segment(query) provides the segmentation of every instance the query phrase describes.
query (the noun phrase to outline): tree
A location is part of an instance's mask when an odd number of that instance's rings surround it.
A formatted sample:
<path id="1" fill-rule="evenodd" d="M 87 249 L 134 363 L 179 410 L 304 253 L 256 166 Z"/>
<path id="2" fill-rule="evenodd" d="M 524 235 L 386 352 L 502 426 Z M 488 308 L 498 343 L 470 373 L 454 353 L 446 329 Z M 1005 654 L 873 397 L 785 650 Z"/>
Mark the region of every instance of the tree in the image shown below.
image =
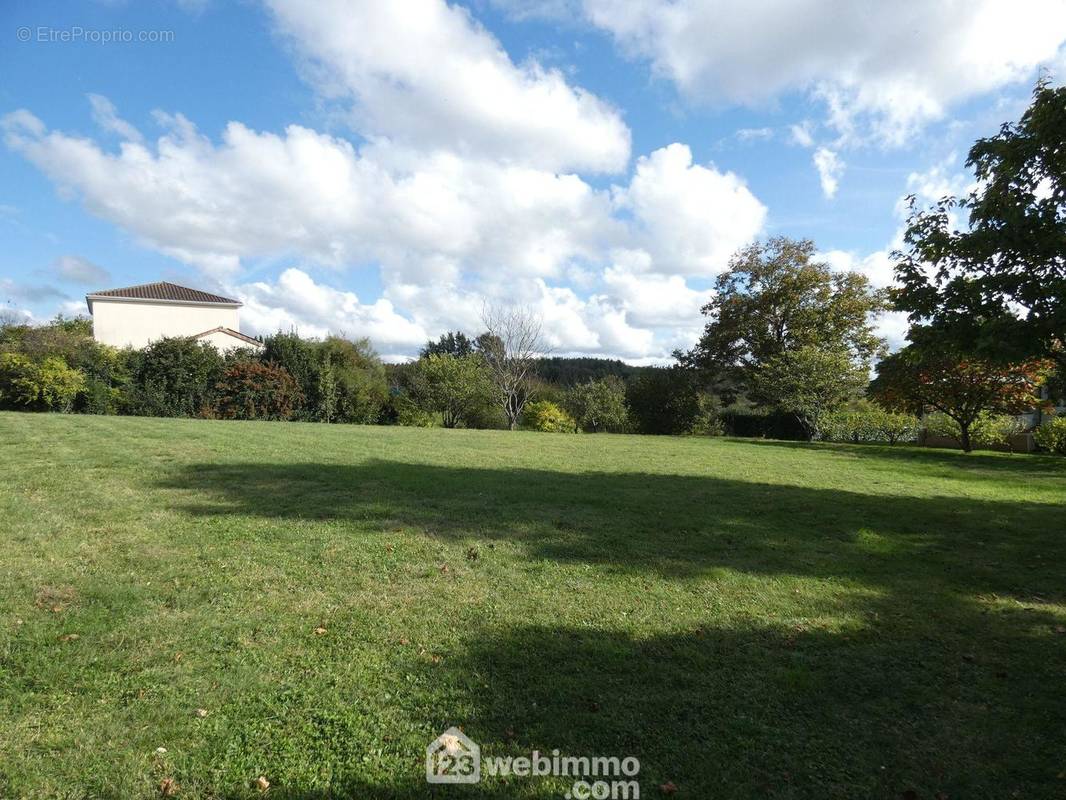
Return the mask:
<path id="1" fill-rule="evenodd" d="M 331 336 L 317 346 L 316 370 L 321 371 L 324 365 L 328 363 L 332 378 L 327 377 L 325 389 L 329 389 L 329 381 L 333 380 L 336 398 L 334 412 L 336 421 L 364 424 L 377 423 L 388 398 L 388 385 L 383 365 L 367 339 L 350 340 L 337 336 Z M 316 407 L 321 414 L 324 404 L 329 405 L 329 398 L 316 397 Z M 320 386 L 316 375 L 316 393 Z"/>
<path id="2" fill-rule="evenodd" d="M 618 377 L 611 376 L 597 380 L 590 380 L 572 387 L 565 394 L 565 406 L 581 428 L 588 432 L 610 431 L 617 432 L 625 430 L 628 418 L 625 383 Z"/>
<path id="3" fill-rule="evenodd" d="M 1000 361 L 1024 361 L 1033 357 L 1051 357 L 1066 366 L 1066 319 L 1066 87 L 1053 88 L 1041 80 L 1034 90 L 1032 103 L 1017 123 L 1005 123 L 995 136 L 978 140 L 970 150 L 966 164 L 975 171 L 976 188 L 963 198 L 945 197 L 928 210 L 920 210 L 912 196 L 904 250 L 893 253 L 898 289 L 892 293 L 896 307 L 909 313 L 912 323 L 933 326 L 959 350 Z M 967 217 L 957 230 L 956 209 Z"/>
<path id="4" fill-rule="evenodd" d="M 462 357 L 470 355 L 475 351 L 474 343 L 462 331 L 450 332 L 441 335 L 437 341 L 428 341 L 420 352 L 420 357 L 425 357 L 431 355 L 448 355 Z"/>
<path id="5" fill-rule="evenodd" d="M 287 420 L 291 418 L 304 399 L 297 383 L 284 368 L 273 364 L 264 364 L 257 362 L 239 362 L 227 368 L 217 386 L 217 414 L 225 419 L 264 420 Z"/>
<path id="6" fill-rule="evenodd" d="M 443 426 L 447 428 L 459 427 L 480 407 L 493 401 L 494 389 L 489 372 L 482 358 L 478 355 L 459 357 L 444 355 L 431 355 L 416 362 L 410 377 L 411 393 L 417 405 L 427 411 L 441 414 Z"/>
<path id="7" fill-rule="evenodd" d="M 302 338 L 295 332 L 284 333 L 279 332 L 266 338 L 260 359 L 264 364 L 271 364 L 284 368 L 297 383 L 301 390 L 303 400 L 295 411 L 294 418 L 303 420 L 322 419 L 320 406 L 322 402 L 319 394 L 320 366 L 323 359 L 318 342 Z M 331 421 L 335 413 L 335 398 L 329 398 L 324 402 L 333 404 L 325 421 Z"/>
<path id="8" fill-rule="evenodd" d="M 534 368 L 538 357 L 544 354 L 545 346 L 540 318 L 530 309 L 515 307 L 504 307 L 485 305 L 482 314 L 482 321 L 487 331 L 476 339 L 477 348 L 487 366 L 510 429 L 515 429 L 525 404 L 532 398 L 532 380 L 535 373 Z"/>
<path id="9" fill-rule="evenodd" d="M 873 359 L 883 352 L 884 343 L 875 333 L 871 319 L 886 307 L 883 293 L 874 290 L 864 276 L 851 272 L 833 272 L 828 265 L 813 260 L 816 246 L 810 241 L 777 237 L 745 247 L 732 257 L 728 271 L 717 277 L 715 297 L 701 310 L 710 319 L 699 342 L 691 351 L 674 353 L 682 365 L 696 368 L 719 393 L 727 396 L 730 382 L 741 390 L 750 388 L 753 376 L 764 364 L 785 354 L 807 348 L 846 354 L 856 367 L 868 369 Z"/>
<path id="10" fill-rule="evenodd" d="M 776 408 L 796 414 L 811 440 L 821 434 L 823 417 L 857 396 L 866 384 L 868 372 L 860 366 L 845 352 L 819 349 L 813 346 L 806 346 L 769 357 L 752 376 L 752 388 L 755 395 Z"/>
<path id="11" fill-rule="evenodd" d="M 883 405 L 905 411 L 936 409 L 951 418 L 958 426 L 960 443 L 965 453 L 972 450 L 972 428 L 983 412 L 1017 414 L 1039 406 L 1038 388 L 1051 369 L 1051 361 L 1040 359 L 1004 364 L 991 360 L 972 357 L 950 349 L 938 338 L 922 338 L 921 331 L 912 331 L 912 343 L 881 361 L 877 367 L 877 376 L 871 385 L 871 392 Z"/>

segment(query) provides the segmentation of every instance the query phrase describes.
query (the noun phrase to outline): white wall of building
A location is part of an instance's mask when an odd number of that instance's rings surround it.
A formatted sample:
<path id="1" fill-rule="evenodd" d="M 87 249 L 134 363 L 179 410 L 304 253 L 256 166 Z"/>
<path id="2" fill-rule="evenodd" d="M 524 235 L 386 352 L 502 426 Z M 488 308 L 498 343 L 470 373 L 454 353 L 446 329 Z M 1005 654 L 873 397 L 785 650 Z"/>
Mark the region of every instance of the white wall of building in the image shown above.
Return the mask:
<path id="1" fill-rule="evenodd" d="M 196 303 L 163 302 L 159 301 L 101 298 L 92 300 L 93 331 L 95 340 L 111 346 L 140 348 L 163 337 L 192 336 L 219 326 L 239 330 L 238 308 L 233 306 Z M 234 337 L 225 337 L 235 342 Z"/>

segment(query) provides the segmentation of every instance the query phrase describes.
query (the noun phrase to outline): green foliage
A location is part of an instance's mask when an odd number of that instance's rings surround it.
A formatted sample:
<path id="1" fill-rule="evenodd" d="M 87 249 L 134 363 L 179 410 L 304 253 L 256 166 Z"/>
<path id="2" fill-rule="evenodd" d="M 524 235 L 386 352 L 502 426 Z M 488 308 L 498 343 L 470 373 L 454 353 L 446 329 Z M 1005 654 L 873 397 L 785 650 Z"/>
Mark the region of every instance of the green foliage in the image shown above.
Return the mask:
<path id="1" fill-rule="evenodd" d="M 1066 86 L 1054 87 L 1042 80 L 1034 89 L 1032 103 L 1017 123 L 1005 123 L 996 135 L 976 141 L 968 154 L 967 165 L 975 171 L 975 189 L 962 200 L 948 196 L 926 211 L 918 208 L 912 197 L 904 251 L 894 253 L 898 290 L 893 293 L 896 307 L 928 322 L 961 350 L 997 361 L 1021 361 L 1036 357 L 1053 357 L 1063 367 L 1066 338 L 1066 167 Z M 956 226 L 959 215 L 966 223 L 960 231 Z"/>
<path id="2" fill-rule="evenodd" d="M 718 413 L 717 418 L 718 423 L 725 435 L 747 438 L 761 438 L 785 440 L 807 440 L 808 433 L 795 414 L 774 410 L 739 407 L 727 407 Z"/>
<path id="3" fill-rule="evenodd" d="M 421 359 L 430 355 L 447 355 L 461 357 L 472 355 L 475 351 L 474 342 L 461 331 L 449 332 L 441 335 L 437 342 L 431 341 L 427 342 L 420 352 Z"/>
<path id="4" fill-rule="evenodd" d="M 16 353 L 1 353 L 0 358 L 0 404 L 7 408 L 55 411 L 65 413 L 72 411 L 76 397 L 85 388 L 85 376 L 80 371 L 70 368 L 64 360 L 57 356 L 48 356 L 37 362 L 24 355 Z"/>
<path id="5" fill-rule="evenodd" d="M 688 353 L 675 353 L 682 365 L 699 368 L 705 383 L 728 400 L 740 391 L 750 388 L 760 370 L 768 364 L 782 365 L 781 359 L 796 351 L 844 354 L 857 370 L 868 372 L 872 360 L 884 350 L 884 342 L 873 332 L 872 317 L 886 306 L 883 294 L 873 289 L 865 277 L 855 272 L 835 272 L 826 264 L 814 261 L 815 247 L 811 241 L 775 237 L 764 243 L 756 242 L 733 255 L 728 271 L 717 277 L 715 297 L 701 311 L 710 319 L 698 344 Z"/>
<path id="6" fill-rule="evenodd" d="M 317 342 L 302 338 L 294 332 L 285 333 L 279 332 L 271 336 L 266 337 L 260 359 L 263 363 L 274 364 L 285 369 L 297 383 L 304 399 L 295 412 L 295 419 L 308 420 L 317 419 L 328 422 L 333 421 L 337 414 L 335 388 L 328 379 L 326 389 L 329 393 L 324 400 L 320 392 L 320 368 L 323 361 Z"/>
<path id="7" fill-rule="evenodd" d="M 262 420 L 290 420 L 303 401 L 302 392 L 296 382 L 283 367 L 255 362 L 239 362 L 226 369 L 217 385 L 216 415 L 225 419 Z"/>
<path id="8" fill-rule="evenodd" d="M 883 443 L 894 444 L 902 442 L 916 442 L 922 423 L 915 415 L 893 412 L 873 407 L 858 410 L 850 409 L 834 411 L 826 414 L 822 422 L 821 431 L 822 438 L 828 441 L 859 443 Z"/>
<path id="9" fill-rule="evenodd" d="M 590 380 L 571 387 L 565 394 L 563 402 L 567 410 L 583 431 L 590 432 L 625 432 L 628 422 L 628 409 L 626 405 L 626 388 L 624 382 L 615 375 L 595 380 Z"/>
<path id="10" fill-rule="evenodd" d="M 626 399 L 632 424 L 639 433 L 664 435 L 693 433 L 701 423 L 703 407 L 693 372 L 679 367 L 651 369 L 627 384 Z"/>
<path id="11" fill-rule="evenodd" d="M 1024 431 L 1024 424 L 1014 415 L 996 413 L 982 410 L 968 427 L 969 442 L 974 446 L 1010 446 L 1014 436 Z M 963 431 L 958 421 L 941 411 L 925 415 L 922 421 L 927 433 L 936 437 L 951 439 L 962 447 L 964 439 Z"/>
<path id="12" fill-rule="evenodd" d="M 646 367 L 629 365 L 622 361 L 615 359 L 584 357 L 549 357 L 536 360 L 536 374 L 545 384 L 567 388 L 584 383 L 611 377 L 619 378 L 626 381 L 650 369 Z"/>
<path id="13" fill-rule="evenodd" d="M 130 400 L 131 413 L 144 416 L 184 417 L 209 415 L 214 405 L 216 387 L 224 369 L 224 360 L 213 345 L 185 337 L 162 338 L 133 355 L 131 369 L 133 385 Z"/>
<path id="14" fill-rule="evenodd" d="M 388 386 L 383 365 L 367 339 L 350 340 L 335 336 L 331 336 L 318 345 L 318 371 L 328 367 L 329 374 L 324 386 L 316 374 L 316 392 L 323 389 L 329 394 L 316 396 L 315 417 L 321 419 L 324 415 L 322 411 L 333 408 L 332 418 L 340 422 L 363 424 L 373 424 L 378 422 L 388 398 Z"/>
<path id="15" fill-rule="evenodd" d="M 386 407 L 387 418 L 390 423 L 402 426 L 428 428 L 440 425 L 436 415 L 419 407 L 409 394 L 402 392 L 396 392 L 391 395 Z"/>
<path id="16" fill-rule="evenodd" d="M 1066 455 L 1066 417 L 1053 417 L 1033 431 L 1033 436 L 1038 447 L 1044 451 L 1061 455 Z"/>
<path id="17" fill-rule="evenodd" d="M 544 432 L 569 433 L 578 433 L 578 427 L 573 417 L 564 409 L 550 401 L 540 400 L 527 403 L 523 411 L 522 423 L 525 429 Z"/>
<path id="18" fill-rule="evenodd" d="M 415 403 L 424 411 L 441 415 L 443 427 L 452 428 L 463 426 L 480 409 L 494 402 L 495 394 L 492 382 L 482 358 L 477 355 L 458 357 L 443 355 L 431 355 L 416 362 L 410 374 L 411 394 Z"/>
<path id="19" fill-rule="evenodd" d="M 867 370 L 856 364 L 847 352 L 826 350 L 813 346 L 805 346 L 767 358 L 758 368 L 753 370 L 750 378 L 753 395 L 769 406 L 795 414 L 804 426 L 810 439 L 820 435 L 822 418 L 828 413 L 839 408 L 858 394 L 867 382 Z"/>

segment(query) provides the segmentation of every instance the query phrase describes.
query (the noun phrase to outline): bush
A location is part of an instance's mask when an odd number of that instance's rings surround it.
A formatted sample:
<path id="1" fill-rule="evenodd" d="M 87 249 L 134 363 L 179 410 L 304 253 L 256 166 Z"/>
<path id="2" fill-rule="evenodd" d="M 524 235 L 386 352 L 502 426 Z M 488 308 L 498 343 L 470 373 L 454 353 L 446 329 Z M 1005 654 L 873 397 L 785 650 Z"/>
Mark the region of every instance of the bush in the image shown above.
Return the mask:
<path id="1" fill-rule="evenodd" d="M 266 420 L 289 420 L 303 404 L 303 392 L 290 374 L 283 367 L 255 362 L 242 362 L 230 366 L 217 384 L 217 397 L 216 412 L 219 417 L 225 419 Z"/>
<path id="2" fill-rule="evenodd" d="M 363 424 L 373 424 L 379 421 L 388 398 L 388 385 L 383 365 L 367 339 L 351 340 L 332 336 L 317 345 L 317 368 L 310 412 L 312 418 L 321 420 Z"/>
<path id="3" fill-rule="evenodd" d="M 479 355 L 461 357 L 446 355 L 430 355 L 417 361 L 407 376 L 412 399 L 423 411 L 440 415 L 444 427 L 451 428 L 467 426 L 478 413 L 492 402 L 494 391 L 486 365 Z"/>
<path id="4" fill-rule="evenodd" d="M 2 353 L 0 357 L 0 403 L 7 407 L 68 413 L 72 411 L 76 397 L 85 388 L 85 377 L 83 373 L 68 366 L 64 360 L 57 356 L 46 357 L 38 363 L 19 353 Z"/>
<path id="5" fill-rule="evenodd" d="M 610 376 L 597 380 L 593 380 L 571 387 L 565 394 L 564 404 L 567 410 L 585 432 L 621 432 L 625 430 L 628 422 L 628 409 L 626 405 L 626 391 L 624 382 L 616 376 Z"/>
<path id="6" fill-rule="evenodd" d="M 985 411 L 980 413 L 970 427 L 970 436 L 973 444 L 980 446 L 1010 445 L 1013 436 L 1025 430 L 1023 424 L 1014 416 L 1006 414 L 997 414 Z M 961 447 L 961 429 L 956 421 L 942 412 L 926 414 L 922 421 L 927 433 L 937 437 L 951 439 Z"/>
<path id="7" fill-rule="evenodd" d="M 527 403 L 523 411 L 523 427 L 529 430 L 545 432 L 574 433 L 578 431 L 577 423 L 568 412 L 553 402 L 545 400 Z"/>
<path id="8" fill-rule="evenodd" d="M 214 406 L 216 387 L 223 373 L 224 361 L 214 346 L 184 336 L 156 340 L 133 357 L 130 409 L 132 413 L 147 416 L 170 417 L 191 417 L 209 413 Z"/>
<path id="9" fill-rule="evenodd" d="M 912 442 L 917 441 L 918 433 L 921 427 L 921 421 L 913 415 L 890 412 L 875 408 L 838 411 L 826 415 L 823 422 L 822 435 L 825 440 L 841 442 L 862 443 L 883 443 Z"/>
<path id="10" fill-rule="evenodd" d="M 788 412 L 738 408 L 728 408 L 719 413 L 718 419 L 726 435 L 747 438 L 765 438 L 786 440 L 805 441 L 808 437 L 806 429 L 796 414 Z"/>
<path id="11" fill-rule="evenodd" d="M 1033 431 L 1034 438 L 1038 447 L 1043 451 L 1060 455 L 1066 455 L 1066 417 L 1050 419 Z"/>
<path id="12" fill-rule="evenodd" d="M 626 397 L 632 425 L 640 434 L 689 434 L 697 430 L 703 418 L 703 404 L 693 376 L 690 372 L 678 367 L 650 369 L 637 377 L 627 386 Z"/>

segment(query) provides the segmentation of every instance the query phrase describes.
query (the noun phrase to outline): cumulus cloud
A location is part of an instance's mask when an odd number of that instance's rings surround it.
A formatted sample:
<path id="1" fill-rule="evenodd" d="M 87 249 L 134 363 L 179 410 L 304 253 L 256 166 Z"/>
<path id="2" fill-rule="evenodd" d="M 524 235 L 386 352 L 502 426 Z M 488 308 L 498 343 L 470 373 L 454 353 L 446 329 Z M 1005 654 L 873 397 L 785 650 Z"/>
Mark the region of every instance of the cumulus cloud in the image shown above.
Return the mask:
<path id="1" fill-rule="evenodd" d="M 102 267 L 80 256 L 64 255 L 56 259 L 52 264 L 50 269 L 59 279 L 70 282 L 82 284 L 104 284 L 110 280 L 110 273 Z"/>
<path id="2" fill-rule="evenodd" d="M 826 104 L 827 121 L 847 140 L 872 138 L 884 144 L 900 144 L 926 122 L 939 118 L 950 105 L 1016 81 L 1029 80 L 1037 66 L 1061 57 L 1060 48 L 1066 40 L 1066 6 L 1058 0 L 972 0 L 934 3 L 918 0 L 890 3 L 841 3 L 783 0 L 738 5 L 721 0 L 584 0 L 584 14 L 593 24 L 611 33 L 626 53 L 649 62 L 656 73 L 675 83 L 686 96 L 698 101 L 761 104 L 792 90 L 806 93 Z"/>
<path id="3" fill-rule="evenodd" d="M 824 147 L 820 147 L 814 153 L 812 159 L 818 173 L 822 191 L 825 197 L 831 199 L 835 196 L 839 185 L 839 181 L 844 171 L 845 164 L 834 151 Z"/>
<path id="4" fill-rule="evenodd" d="M 628 187 L 614 189 L 614 199 L 617 206 L 632 212 L 636 222 L 636 236 L 661 272 L 688 274 L 715 274 L 725 268 L 731 254 L 748 242 L 763 228 L 767 209 L 751 192 L 740 177 L 731 172 L 720 172 L 712 165 L 694 164 L 690 147 L 675 143 L 638 159 L 633 177 Z"/>
<path id="5" fill-rule="evenodd" d="M 586 90 L 569 85 L 562 73 L 531 61 L 516 66 L 496 39 L 461 7 L 438 0 L 415 0 L 403 3 L 366 1 L 353 3 L 329 0 L 309 4 L 298 0 L 266 0 L 280 31 L 302 57 L 310 80 L 324 95 L 354 100 L 357 129 L 365 135 L 382 136 L 424 149 L 446 148 L 455 152 L 515 161 L 550 170 L 570 169 L 610 172 L 623 170 L 629 158 L 630 133 L 617 110 Z"/>
<path id="6" fill-rule="evenodd" d="M 767 211 L 737 175 L 693 162 L 689 147 L 676 143 L 640 159 L 629 183 L 598 190 L 578 176 L 440 151 L 426 153 L 382 140 L 357 148 L 346 140 L 292 125 L 281 135 L 254 131 L 237 122 L 227 125 L 219 142 L 212 142 L 180 115 L 160 116 L 168 129 L 154 144 L 126 141 L 114 153 L 89 140 L 50 130 L 32 114 L 17 112 L 3 119 L 7 144 L 26 156 L 97 216 L 110 220 L 155 249 L 197 267 L 213 280 L 238 286 L 245 261 L 277 259 L 334 268 L 367 266 L 380 269 L 385 299 L 392 305 L 366 316 L 358 299 L 288 276 L 286 285 L 270 293 L 270 283 L 248 288 L 248 320 L 258 328 L 299 323 L 316 332 L 338 329 L 342 320 L 321 310 L 332 303 L 351 319 L 352 330 L 374 331 L 385 347 L 402 349 L 453 324 L 470 327 L 480 295 L 540 303 L 560 346 L 575 352 L 608 352 L 648 358 L 668 352 L 656 326 L 666 315 L 665 306 L 647 307 L 651 293 L 679 289 L 675 301 L 682 317 L 698 308 L 703 296 L 687 291 L 682 275 L 714 275 L 723 268 L 731 252 L 760 233 Z M 613 256 L 624 251 L 640 271 L 660 276 L 640 278 L 648 292 L 641 304 L 634 277 L 624 278 Z M 559 285 L 580 274 L 586 297 Z M 280 297 L 317 297 L 311 305 L 282 304 Z M 389 324 L 407 333 L 388 335 Z"/>

